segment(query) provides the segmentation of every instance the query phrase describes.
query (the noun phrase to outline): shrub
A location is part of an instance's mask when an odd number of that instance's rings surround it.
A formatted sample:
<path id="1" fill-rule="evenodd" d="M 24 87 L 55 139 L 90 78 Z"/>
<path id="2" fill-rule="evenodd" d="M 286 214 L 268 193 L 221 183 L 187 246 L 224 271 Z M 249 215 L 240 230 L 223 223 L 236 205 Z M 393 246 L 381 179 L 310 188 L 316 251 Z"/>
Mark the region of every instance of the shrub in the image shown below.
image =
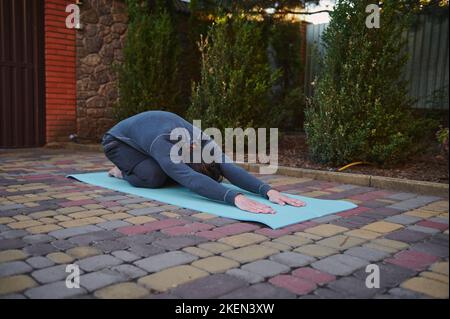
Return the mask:
<path id="1" fill-rule="evenodd" d="M 442 150 L 448 155 L 449 149 L 449 128 L 443 128 L 441 127 L 439 131 L 436 134 L 436 136 L 440 145 L 441 145 Z"/>
<path id="2" fill-rule="evenodd" d="M 180 93 L 179 83 L 178 60 L 180 50 L 178 40 L 169 13 L 160 4 L 151 11 L 149 7 L 149 2 L 145 0 L 127 0 L 129 18 L 129 22 L 126 41 L 124 49 L 124 62 L 116 66 L 119 80 L 119 103 L 113 108 L 116 119 L 120 120 L 141 112 L 153 109 L 162 109 L 178 113 L 182 112 L 179 99 Z"/>
<path id="3" fill-rule="evenodd" d="M 266 54 L 267 42 L 261 29 L 256 22 L 247 20 L 243 15 L 236 14 L 231 18 L 227 16 L 219 16 L 211 27 L 206 38 L 202 39 L 199 44 L 201 55 L 201 80 L 193 85 L 191 106 L 188 111 L 188 118 L 193 119 L 202 119 L 202 125 L 215 127 L 222 129 L 229 127 L 252 127 L 264 125 L 270 116 L 270 95 L 271 89 L 280 73 L 272 71 L 268 63 Z"/>
<path id="4" fill-rule="evenodd" d="M 418 149 L 419 139 L 430 123 L 413 117 L 410 110 L 412 102 L 408 97 L 405 83 L 401 81 L 401 73 L 407 58 L 404 49 L 403 32 L 408 28 L 409 18 L 400 1 L 392 0 L 383 1 L 383 9 L 381 15 L 381 28 L 368 29 L 365 24 L 367 15 L 365 8 L 372 0 L 340 0 L 337 4 L 330 23 L 323 36 L 326 51 L 323 61 L 322 73 L 319 78 L 312 103 L 305 112 L 305 128 L 312 158 L 318 162 L 334 164 L 342 164 L 358 160 L 387 164 L 402 161 Z"/>

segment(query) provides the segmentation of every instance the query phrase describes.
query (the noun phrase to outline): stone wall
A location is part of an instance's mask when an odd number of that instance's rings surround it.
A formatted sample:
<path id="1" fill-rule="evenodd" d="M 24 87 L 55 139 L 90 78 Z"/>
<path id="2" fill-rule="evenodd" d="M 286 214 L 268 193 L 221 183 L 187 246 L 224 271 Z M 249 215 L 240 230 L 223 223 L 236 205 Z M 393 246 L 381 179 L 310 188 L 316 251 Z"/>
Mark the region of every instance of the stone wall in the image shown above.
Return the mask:
<path id="1" fill-rule="evenodd" d="M 122 51 L 126 34 L 128 18 L 126 9 L 125 0 L 83 0 L 80 6 L 82 28 L 77 30 L 76 45 L 76 51 L 77 59 L 76 63 L 77 95 L 77 133 L 84 140 L 99 141 L 104 133 L 115 123 L 112 112 L 112 106 L 118 100 L 117 77 L 112 64 L 123 62 L 123 55 Z"/>

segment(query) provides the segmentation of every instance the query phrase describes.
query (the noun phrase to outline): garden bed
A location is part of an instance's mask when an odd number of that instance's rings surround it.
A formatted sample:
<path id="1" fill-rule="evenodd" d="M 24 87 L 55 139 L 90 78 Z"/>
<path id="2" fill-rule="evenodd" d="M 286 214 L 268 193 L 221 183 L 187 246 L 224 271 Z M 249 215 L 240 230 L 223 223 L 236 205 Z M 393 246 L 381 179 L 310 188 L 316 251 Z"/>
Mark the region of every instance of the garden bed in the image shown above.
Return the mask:
<path id="1" fill-rule="evenodd" d="M 343 171 L 343 172 L 390 177 L 432 182 L 449 183 L 449 170 L 447 158 L 441 151 L 437 142 L 432 141 L 425 151 L 409 159 L 406 163 L 394 165 L 390 167 L 381 167 L 365 165 L 354 166 Z M 341 166 L 337 167 L 319 164 L 311 161 L 308 156 L 308 147 L 305 134 L 286 134 L 281 136 L 279 142 L 279 165 L 291 167 L 313 169 L 333 171 L 337 171 Z"/>

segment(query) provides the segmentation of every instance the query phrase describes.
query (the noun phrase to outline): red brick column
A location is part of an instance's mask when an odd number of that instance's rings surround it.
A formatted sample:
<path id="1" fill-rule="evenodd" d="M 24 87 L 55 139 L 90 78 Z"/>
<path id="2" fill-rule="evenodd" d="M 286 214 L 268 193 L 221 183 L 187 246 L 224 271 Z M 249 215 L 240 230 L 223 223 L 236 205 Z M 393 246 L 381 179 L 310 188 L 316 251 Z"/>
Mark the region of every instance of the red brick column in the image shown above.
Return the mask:
<path id="1" fill-rule="evenodd" d="M 76 56 L 75 47 L 76 41 L 75 34 L 75 30 L 66 28 L 65 20 L 68 14 L 64 11 L 67 5 L 76 2 L 67 0 L 45 0 L 45 88 L 46 110 L 46 142 L 67 141 L 68 135 L 76 131 L 76 77 L 75 62 Z"/>

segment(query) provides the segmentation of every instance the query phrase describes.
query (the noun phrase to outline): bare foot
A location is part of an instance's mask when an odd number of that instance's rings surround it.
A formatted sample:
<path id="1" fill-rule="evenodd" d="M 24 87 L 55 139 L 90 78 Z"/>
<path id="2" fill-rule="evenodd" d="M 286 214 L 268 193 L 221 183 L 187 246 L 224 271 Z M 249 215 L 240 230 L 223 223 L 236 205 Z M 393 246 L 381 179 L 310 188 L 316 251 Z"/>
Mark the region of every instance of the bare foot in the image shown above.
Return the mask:
<path id="1" fill-rule="evenodd" d="M 123 179 L 122 173 L 119 168 L 115 166 L 115 167 L 111 169 L 108 173 L 109 176 L 119 178 L 119 179 Z"/>

